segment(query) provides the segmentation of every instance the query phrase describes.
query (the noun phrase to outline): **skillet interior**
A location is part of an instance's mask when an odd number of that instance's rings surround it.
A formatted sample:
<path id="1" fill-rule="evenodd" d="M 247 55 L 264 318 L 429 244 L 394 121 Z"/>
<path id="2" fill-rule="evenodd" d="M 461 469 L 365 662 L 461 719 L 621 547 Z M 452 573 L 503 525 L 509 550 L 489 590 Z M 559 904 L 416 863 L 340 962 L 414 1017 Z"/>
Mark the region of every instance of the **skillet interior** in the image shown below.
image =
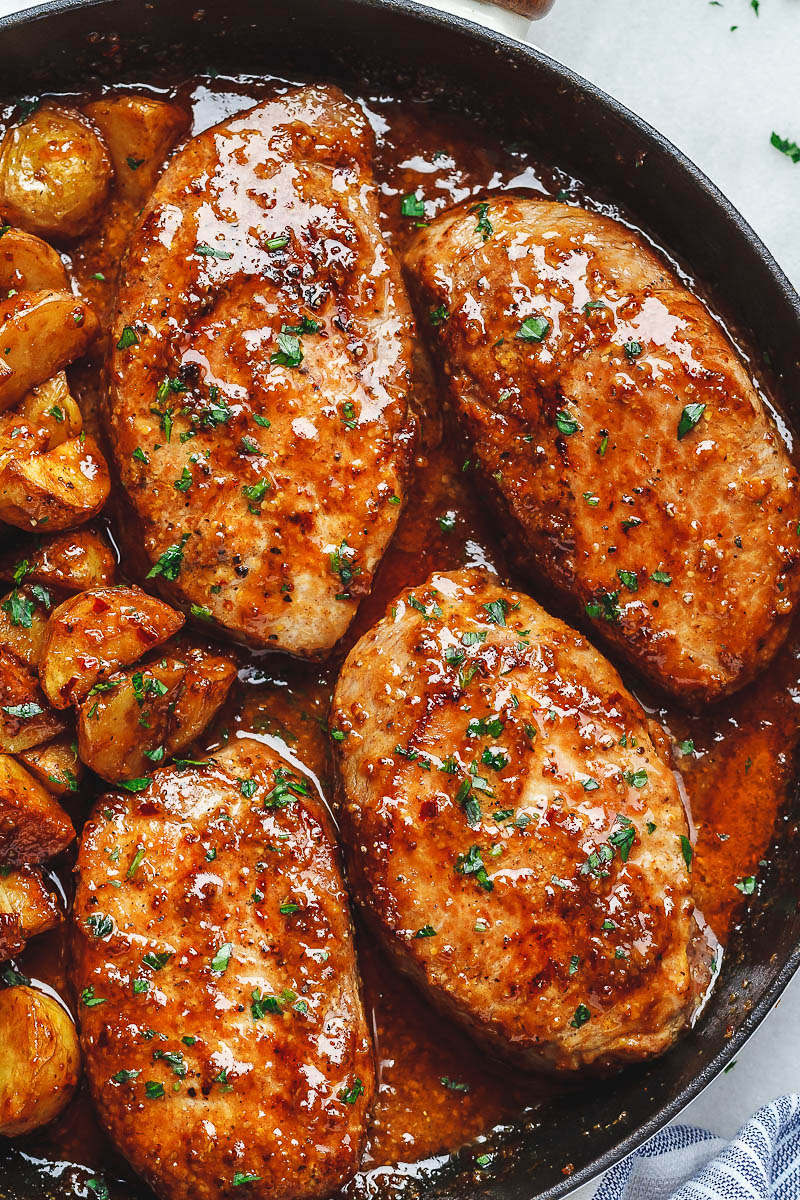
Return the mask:
<path id="1" fill-rule="evenodd" d="M 608 98 L 537 52 L 403 0 L 240 0 L 236 7 L 212 1 L 199 12 L 188 0 L 143 5 L 137 0 L 103 0 L 87 3 L 50 4 L 23 18 L 0 20 L 0 56 L 3 90 L 10 96 L 88 86 L 94 80 L 140 79 L 156 67 L 176 74 L 208 69 L 296 74 L 364 85 L 365 74 L 377 90 L 385 78 L 397 91 L 434 96 L 438 107 L 468 108 L 508 136 L 516 133 L 535 144 L 538 157 L 573 172 L 592 189 L 615 198 L 694 270 L 712 303 L 770 364 L 787 414 L 800 422 L 800 360 L 800 301 L 755 235 L 700 173 L 657 134 Z M 479 1194 L 509 1200 L 561 1195 L 622 1157 L 674 1115 L 731 1059 L 777 998 L 800 960 L 795 811 L 784 819 L 759 906 L 755 906 L 727 953 L 722 978 L 697 1028 L 661 1060 L 561 1096 L 528 1126 L 508 1131 L 490 1167 L 481 1170 L 473 1160 L 485 1147 L 457 1155 L 427 1176 L 383 1178 L 376 1194 L 459 1198 Z M 0 1195 L 32 1195 L 9 1162 Z M 79 1184 L 70 1194 L 88 1194 Z"/>

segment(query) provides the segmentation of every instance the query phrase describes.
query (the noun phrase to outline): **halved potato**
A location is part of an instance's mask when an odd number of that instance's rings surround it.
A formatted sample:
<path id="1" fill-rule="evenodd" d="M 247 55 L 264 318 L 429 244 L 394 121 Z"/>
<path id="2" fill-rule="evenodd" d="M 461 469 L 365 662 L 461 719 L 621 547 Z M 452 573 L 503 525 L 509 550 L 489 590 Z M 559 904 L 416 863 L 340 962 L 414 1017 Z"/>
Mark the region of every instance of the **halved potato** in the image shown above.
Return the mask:
<path id="1" fill-rule="evenodd" d="M 195 647 L 186 656 L 186 674 L 175 704 L 165 746 L 167 756 L 175 755 L 191 743 L 208 726 L 225 699 L 237 675 L 236 665 L 230 658 Z"/>
<path id="2" fill-rule="evenodd" d="M 28 1133 L 54 1119 L 67 1106 L 75 1091 L 81 1074 L 81 1057 L 76 1029 L 71 1017 L 53 997 L 25 985 L 19 985 L 0 991 L 0 1043 L 4 1047 L 0 1059 L 0 1134 L 13 1137 Z"/>
<path id="3" fill-rule="evenodd" d="M 0 415 L 0 466 L 9 458 L 21 459 L 52 448 L 80 434 L 83 424 L 80 409 L 70 393 L 65 373 L 60 371 L 25 395 L 22 401 Z"/>
<path id="4" fill-rule="evenodd" d="M 51 614 L 40 664 L 40 679 L 44 693 L 57 709 L 82 702 L 91 690 L 104 682 L 121 667 L 129 665 L 176 633 L 184 623 L 183 615 L 133 585 L 89 590 L 65 601 Z"/>
<path id="5" fill-rule="evenodd" d="M 64 728 L 64 722 L 60 715 L 51 709 L 42 695 L 34 672 L 5 647 L 0 645 L 0 753 L 19 753 L 48 741 L 62 732 Z"/>
<path id="6" fill-rule="evenodd" d="M 45 289 L 69 290 L 69 281 L 66 269 L 58 253 L 44 241 L 32 234 L 17 228 L 6 228 L 4 233 L 0 234 L 0 292 L 17 291 L 33 291 Z"/>
<path id="7" fill-rule="evenodd" d="M 94 438 L 83 434 L 50 450 L 27 459 L 8 455 L 0 465 L 0 520 L 24 530 L 45 526 L 48 531 L 59 531 L 71 528 L 95 517 L 103 507 L 110 490 L 110 478 L 107 464 Z"/>
<path id="8" fill-rule="evenodd" d="M 0 871 L 0 961 L 20 953 L 28 939 L 57 926 L 63 918 L 57 895 L 49 891 L 45 883 L 40 869 L 23 865 L 16 869 Z"/>
<path id="9" fill-rule="evenodd" d="M 78 755 L 74 734 L 66 731 L 58 737 L 27 750 L 18 753 L 17 757 L 30 772 L 40 781 L 47 790 L 58 796 L 64 796 L 77 791 L 84 773 L 84 767 Z"/>
<path id="10" fill-rule="evenodd" d="M 64 849 L 75 837 L 75 831 L 69 818 L 59 804 L 17 760 L 7 754 L 0 754 L 0 862 L 12 865 L 35 865 L 50 858 Z"/>
<path id="11" fill-rule="evenodd" d="M 59 603 L 62 597 L 53 595 L 51 591 L 41 585 L 16 587 L 0 600 L 0 644 L 13 653 L 18 659 L 29 667 L 37 668 L 51 609 Z"/>
<path id="12" fill-rule="evenodd" d="M 77 731 L 79 755 L 82 761 L 100 776 L 112 783 L 145 775 L 166 760 L 165 743 L 170 722 L 170 710 L 175 703 L 186 674 L 186 665 L 172 656 L 165 657 L 115 674 L 103 686 L 106 690 L 94 695 L 89 695 L 78 710 Z"/>
<path id="13" fill-rule="evenodd" d="M 108 679 L 108 690 L 86 699 L 79 710 L 77 725 L 79 753 L 82 762 L 111 783 L 145 775 L 190 744 L 209 723 L 223 702 L 236 675 L 236 667 L 230 659 L 203 651 L 194 651 L 190 660 L 165 655 Z"/>
<path id="14" fill-rule="evenodd" d="M 73 593 L 110 585 L 113 581 L 116 569 L 116 558 L 109 542 L 102 530 L 94 527 L 86 527 L 75 531 L 29 541 L 19 545 L 11 552 L 0 553 L 0 579 L 22 578 L 27 583 L 58 586 Z"/>
<path id="15" fill-rule="evenodd" d="M 20 293 L 0 303 L 0 355 L 9 372 L 0 379 L 0 412 L 17 403 L 34 387 L 42 383 L 86 351 L 98 332 L 98 321 L 92 309 L 85 301 L 69 292 L 60 290 L 43 290 Z"/>
<path id="16" fill-rule="evenodd" d="M 107 148 L 92 122 L 77 110 L 46 103 L 24 122 L 8 130 L 0 147 L 0 210 L 6 221 L 46 238 L 69 239 L 81 236 L 99 220 L 111 185 L 113 170 Z"/>
<path id="17" fill-rule="evenodd" d="M 133 95 L 108 97 L 87 105 L 84 111 L 98 127 L 108 147 L 114 168 L 118 193 L 129 202 L 139 207 L 152 190 L 159 175 L 168 152 L 189 127 L 190 120 L 187 112 L 173 104 L 150 97 Z"/>

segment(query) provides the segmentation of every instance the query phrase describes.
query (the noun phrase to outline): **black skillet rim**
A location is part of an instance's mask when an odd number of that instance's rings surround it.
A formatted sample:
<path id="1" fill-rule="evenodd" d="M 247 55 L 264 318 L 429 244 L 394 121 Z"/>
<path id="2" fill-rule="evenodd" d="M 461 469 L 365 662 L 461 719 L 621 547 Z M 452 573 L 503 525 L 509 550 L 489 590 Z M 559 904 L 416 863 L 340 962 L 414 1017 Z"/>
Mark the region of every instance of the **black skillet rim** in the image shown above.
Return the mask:
<path id="1" fill-rule="evenodd" d="M 800 298 L 766 246 L 730 201 L 688 157 L 648 123 L 605 92 L 532 45 L 450 13 L 430 8 L 413 0 L 343 0 L 356 19 L 359 10 L 381 10 L 453 33 L 480 45 L 487 54 L 495 53 L 514 61 L 516 65 L 543 73 L 557 86 L 565 85 L 595 108 L 638 135 L 638 141 L 668 160 L 676 177 L 686 177 L 714 211 L 717 218 L 754 253 L 760 268 L 772 278 L 800 344 Z M 776 1004 L 800 964 L 800 943 L 798 939 L 758 1001 L 750 1009 L 724 1044 L 676 1094 L 633 1130 L 559 1182 L 532 1195 L 530 1200 L 555 1200 L 598 1177 L 635 1150 L 682 1111 L 730 1063 Z M 88 14 L 115 7 L 112 0 L 53 0 L 0 18 L 0 46 L 4 33 L 20 30 L 57 15 L 84 9 Z M 477 1195 L 504 1196 L 502 1180 L 498 1189 L 485 1189 L 470 1172 L 471 1190 Z M 452 1189 L 446 1184 L 448 1197 Z"/>

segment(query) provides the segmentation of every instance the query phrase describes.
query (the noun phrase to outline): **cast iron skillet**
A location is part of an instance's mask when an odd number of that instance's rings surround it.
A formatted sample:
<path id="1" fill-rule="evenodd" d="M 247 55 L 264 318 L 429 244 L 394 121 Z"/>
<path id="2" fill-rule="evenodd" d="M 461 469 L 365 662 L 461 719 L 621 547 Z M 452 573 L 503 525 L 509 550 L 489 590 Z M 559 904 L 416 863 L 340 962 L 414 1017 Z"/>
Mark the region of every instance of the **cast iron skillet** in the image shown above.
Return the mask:
<path id="1" fill-rule="evenodd" d="M 260 72 L 327 79 L 363 87 L 365 72 L 376 87 L 389 79 L 396 91 L 435 96 L 437 105 L 473 111 L 485 120 L 487 131 L 524 137 L 536 147 L 537 157 L 571 171 L 592 190 L 614 198 L 691 268 L 715 306 L 771 366 L 783 409 L 800 423 L 800 299 L 754 232 L 693 164 L 651 128 L 600 91 L 540 53 L 454 17 L 433 12 L 407 0 L 237 0 L 57 0 L 18 17 L 0 19 L 0 86 L 9 97 L 84 86 L 98 80 L 140 79 L 156 68 L 191 74 L 214 67 L 221 72 Z M 586 1081 L 523 1127 L 506 1131 L 489 1169 L 476 1168 L 474 1158 L 488 1148 L 469 1148 L 415 1180 L 390 1179 L 380 1193 L 451 1200 L 479 1196 L 516 1200 L 560 1196 L 612 1165 L 673 1117 L 731 1060 L 773 1005 L 800 962 L 795 818 L 790 810 L 781 821 L 770 875 L 730 948 L 712 1000 L 695 1030 L 662 1059 L 605 1080 Z M 0 1164 L 0 1193 L 27 1194 L 14 1187 L 16 1171 Z"/>

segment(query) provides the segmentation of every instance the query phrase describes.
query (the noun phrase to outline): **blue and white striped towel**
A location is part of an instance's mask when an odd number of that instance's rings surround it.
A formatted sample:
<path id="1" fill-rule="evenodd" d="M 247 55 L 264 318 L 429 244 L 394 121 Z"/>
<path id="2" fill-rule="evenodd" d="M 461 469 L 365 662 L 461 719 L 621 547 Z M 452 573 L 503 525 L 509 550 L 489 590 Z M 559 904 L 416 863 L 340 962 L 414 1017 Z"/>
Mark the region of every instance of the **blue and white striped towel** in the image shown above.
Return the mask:
<path id="1" fill-rule="evenodd" d="M 637 1151 L 607 1173 L 592 1200 L 800 1200 L 800 1095 L 792 1094 L 780 1098 L 762 1107 L 742 1128 L 735 1139 L 728 1143 L 705 1130 L 693 1126 L 671 1125 L 659 1132 Z"/>

